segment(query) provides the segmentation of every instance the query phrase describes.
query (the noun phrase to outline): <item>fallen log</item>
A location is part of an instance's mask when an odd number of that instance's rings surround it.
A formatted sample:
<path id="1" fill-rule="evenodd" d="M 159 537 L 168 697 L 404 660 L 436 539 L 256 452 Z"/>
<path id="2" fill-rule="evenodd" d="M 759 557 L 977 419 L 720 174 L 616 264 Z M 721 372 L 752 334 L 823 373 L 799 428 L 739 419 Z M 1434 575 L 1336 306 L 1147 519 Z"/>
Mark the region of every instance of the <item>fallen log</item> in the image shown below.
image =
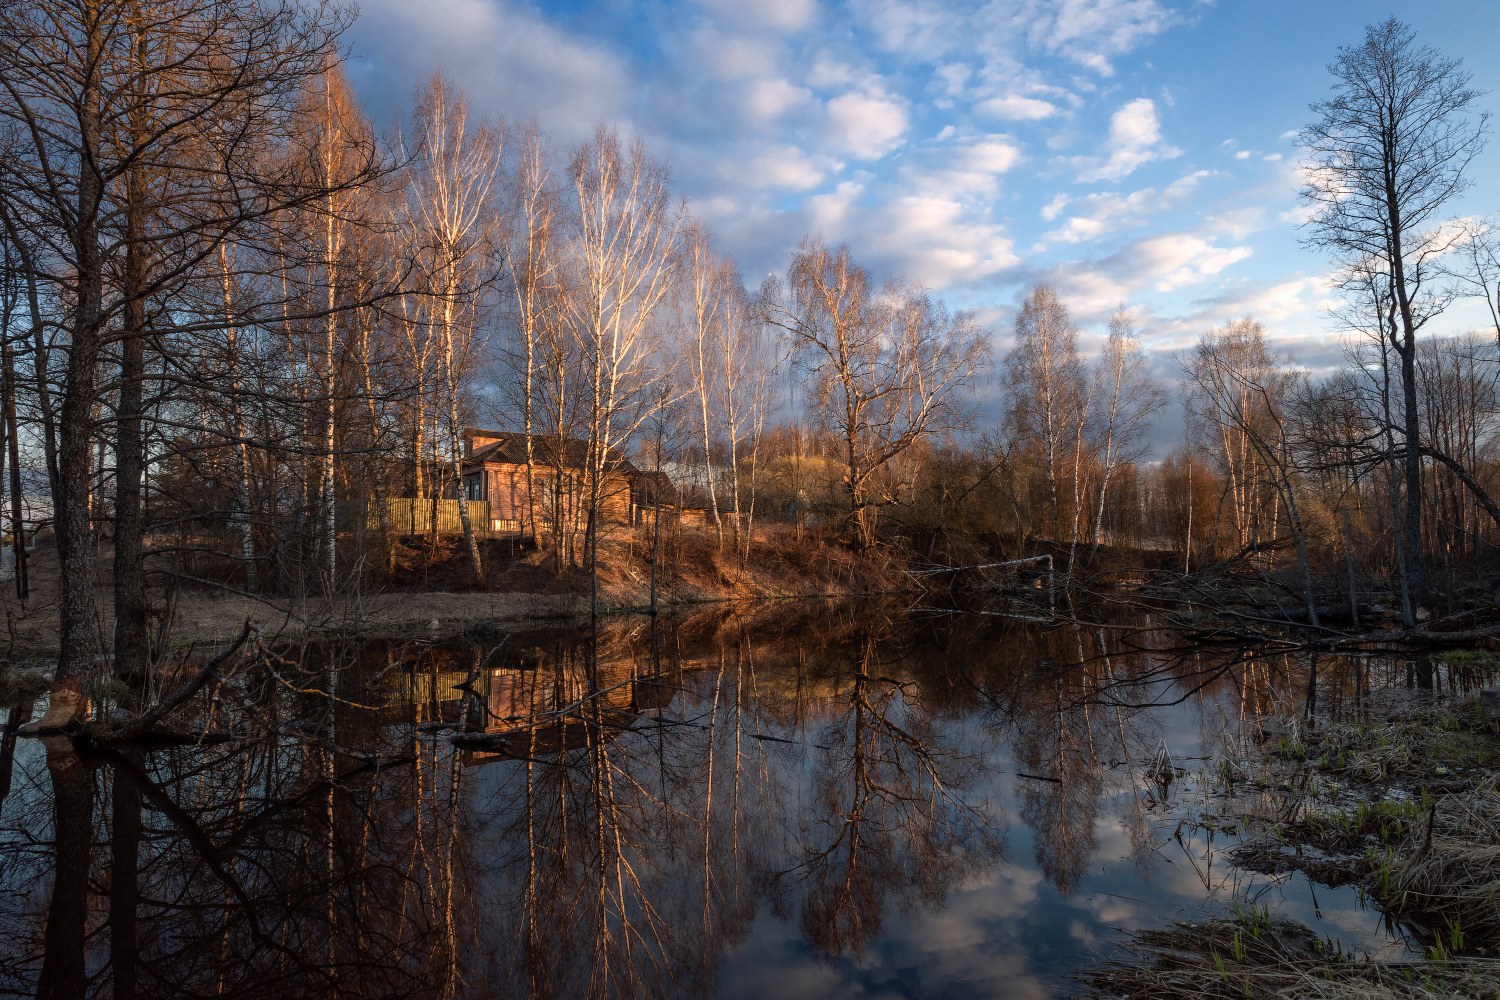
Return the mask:
<path id="1" fill-rule="evenodd" d="M 1052 556 L 1048 554 L 999 562 L 964 566 L 944 567 L 915 570 L 907 570 L 908 575 L 918 576 L 931 575 L 954 572 L 973 571 L 1024 565 L 1028 565 L 1045 562 L 1049 570 L 1052 568 Z"/>

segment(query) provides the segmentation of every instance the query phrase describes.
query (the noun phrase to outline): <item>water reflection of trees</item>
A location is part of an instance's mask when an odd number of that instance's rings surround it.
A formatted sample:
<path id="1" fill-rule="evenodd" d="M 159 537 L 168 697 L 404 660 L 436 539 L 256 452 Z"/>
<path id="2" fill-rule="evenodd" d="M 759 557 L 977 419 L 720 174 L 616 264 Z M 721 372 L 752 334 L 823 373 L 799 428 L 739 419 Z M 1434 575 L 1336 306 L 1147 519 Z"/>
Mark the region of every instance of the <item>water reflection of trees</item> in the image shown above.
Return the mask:
<path id="1" fill-rule="evenodd" d="M 1156 855 L 1150 816 L 1158 794 L 1141 777 L 1159 738 L 1149 707 L 1184 691 L 1226 713 L 1258 711 L 1308 678 L 1270 656 L 1181 656 L 1102 629 L 1043 629 L 1026 623 L 827 614 L 814 621 L 738 618 L 615 626 L 593 638 L 562 630 L 487 643 L 383 643 L 299 650 L 223 683 L 201 721 L 260 734 L 230 745 L 82 755 L 65 742 L 23 761 L 0 813 L 7 894 L 0 903 L 0 935 L 12 942 L 0 987 L 55 996 L 562 996 L 696 995 L 712 990 L 720 960 L 744 941 L 760 908 L 797 921 L 808 944 L 821 955 L 857 952 L 892 914 L 931 907 L 1002 854 L 1005 819 L 990 801 L 995 742 L 1008 741 L 1020 778 L 1016 790 L 1040 869 L 1064 894 L 1076 890 L 1097 850 L 1098 829 L 1114 808 L 1144 869 Z M 1338 691 L 1345 675 L 1332 663 L 1320 674 L 1322 691 Z M 446 742 L 457 726 L 471 730 L 468 744 Z"/>
<path id="2" fill-rule="evenodd" d="M 982 749 L 966 745 L 963 727 L 945 727 L 920 704 L 921 674 L 910 657 L 885 648 L 875 634 L 865 634 L 852 644 L 852 656 L 833 663 L 828 678 L 838 691 L 820 706 L 826 718 L 814 733 L 820 745 L 808 805 L 799 818 L 792 866 L 776 874 L 783 890 L 796 885 L 802 892 L 801 925 L 805 938 L 819 951 L 829 955 L 857 949 L 877 931 L 890 899 L 902 910 L 939 904 L 954 884 L 998 855 L 1001 841 L 986 804 L 966 796 L 985 760 Z"/>
<path id="3" fill-rule="evenodd" d="M 1364 714 L 1372 691 L 1396 688 L 1439 694 L 1470 690 L 1483 684 L 1479 671 L 1429 660 L 1364 654 L 1338 655 L 1270 642 L 1255 646 L 1207 643 L 1136 619 L 1120 623 L 1059 627 L 1012 621 L 993 633 L 975 632 L 961 654 L 966 663 L 1003 662 L 1015 665 L 976 682 L 996 728 L 1005 734 L 1023 779 L 1017 784 L 1021 820 L 1031 829 L 1036 865 L 1063 896 L 1076 892 L 1099 848 L 1098 832 L 1112 815 L 1128 838 L 1134 868 L 1147 877 L 1161 864 L 1159 849 L 1170 839 L 1172 786 L 1161 783 L 1156 755 L 1166 744 L 1160 726 L 1166 709 L 1188 705 L 1197 718 L 1197 747 L 1175 749 L 1173 763 L 1216 780 L 1225 775 L 1244 775 L 1266 717 L 1280 717 L 1274 731 L 1290 732 Z M 1268 795 L 1265 809 L 1286 809 L 1286 802 Z M 1008 656 L 985 651 L 998 644 L 1007 648 Z"/>
<path id="4" fill-rule="evenodd" d="M 1181 663 L 1161 637 L 1133 622 L 1123 631 L 1106 626 L 1057 628 L 1014 622 L 974 641 L 977 646 L 1003 646 L 1008 656 L 969 650 L 968 657 L 1009 663 L 1010 669 L 989 675 L 984 690 L 993 724 L 1007 736 L 1019 776 L 1016 789 L 1021 819 L 1031 831 L 1036 866 L 1063 897 L 1077 892 L 1098 851 L 1100 826 L 1109 820 L 1110 810 L 1130 842 L 1130 860 L 1146 876 L 1158 866 L 1160 841 L 1151 814 L 1164 791 L 1145 776 L 1162 736 L 1154 708 L 1172 700 L 1197 682 L 1191 666 Z"/>
<path id="5" fill-rule="evenodd" d="M 67 740 L 55 737 L 44 750 L 49 783 L 5 804 L 6 846 L 29 834 L 51 840 L 52 864 L 21 877 L 7 864 L 7 888 L 23 893 L 2 914 L 11 941 L 35 941 L 34 928 L 44 927 L 40 948 L 23 948 L 4 971 L 10 988 L 51 997 L 85 996 L 108 981 L 108 996 L 453 996 L 456 928 L 464 922 L 462 883 L 450 876 L 463 867 L 444 764 L 429 752 L 399 773 L 347 758 L 335 750 L 267 739 L 235 750 L 78 754 Z M 26 906 L 26 898 L 46 898 L 40 909 Z"/>
<path id="6" fill-rule="evenodd" d="M 82 753 L 63 740 L 21 764 L 15 792 L 3 800 L 7 901 L 0 909 L 10 953 L 0 966 L 7 988 L 49 996 L 414 996 L 698 994 L 711 988 L 720 958 L 744 938 L 767 891 L 782 905 L 800 898 L 810 939 L 826 952 L 855 947 L 877 928 L 886 903 L 934 902 L 993 848 L 992 824 L 965 792 L 982 755 L 951 742 L 964 734 L 935 724 L 922 677 L 876 636 L 850 645 L 851 627 L 786 628 L 739 620 L 697 635 L 687 628 L 618 631 L 591 643 L 563 634 L 506 648 L 387 643 L 297 650 L 221 685 L 196 722 L 261 734 L 231 746 Z M 493 746 L 457 751 L 440 738 L 446 726 L 490 729 Z"/>
<path id="7" fill-rule="evenodd" d="M 678 658 L 668 675 L 657 658 L 639 673 L 653 684 L 675 683 L 679 697 L 644 709 L 592 702 L 583 746 L 537 755 L 538 746 L 567 747 L 568 742 L 544 727 L 529 731 L 519 762 L 500 763 L 494 791 L 480 808 L 500 818 L 493 842 L 509 849 L 494 857 L 494 898 L 520 900 L 499 935 L 518 944 L 504 973 L 513 989 L 540 995 L 690 995 L 710 989 L 719 960 L 746 936 L 764 890 L 783 908 L 800 899 L 805 935 L 824 954 L 857 948 L 876 929 L 888 899 L 907 906 L 938 901 L 957 878 L 994 854 L 996 834 L 986 812 L 963 795 L 982 757 L 949 744 L 914 699 L 916 681 L 876 675 L 880 643 L 868 637 L 849 655 L 821 656 L 813 644 L 753 642 L 748 627 L 721 632 L 706 656 Z M 803 768 L 811 767 L 810 787 L 803 789 Z"/>

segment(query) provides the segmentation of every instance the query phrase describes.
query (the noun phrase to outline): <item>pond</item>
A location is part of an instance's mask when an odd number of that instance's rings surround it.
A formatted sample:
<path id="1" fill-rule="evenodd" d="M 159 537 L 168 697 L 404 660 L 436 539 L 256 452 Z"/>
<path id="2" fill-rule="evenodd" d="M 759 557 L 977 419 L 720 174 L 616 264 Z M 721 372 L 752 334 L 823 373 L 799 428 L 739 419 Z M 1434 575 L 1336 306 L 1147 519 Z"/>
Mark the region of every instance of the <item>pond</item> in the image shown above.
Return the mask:
<path id="1" fill-rule="evenodd" d="M 1191 644 L 1143 618 L 1085 628 L 982 613 L 790 602 L 662 619 L 622 618 L 586 628 L 354 641 L 287 648 L 208 687 L 188 719 L 233 741 L 78 753 L 67 739 L 15 740 L 13 708 L 0 769 L 0 992 L 59 996 L 376 997 L 1057 997 L 1081 993 L 1069 972 L 1114 954 L 1132 930 L 1255 905 L 1296 918 L 1349 952 L 1396 956 L 1413 945 L 1352 887 L 1323 888 L 1295 873 L 1267 876 L 1234 867 L 1226 856 L 1246 831 L 1229 817 L 1286 814 L 1311 792 L 1232 778 L 1254 770 L 1252 743 L 1264 719 L 1358 712 L 1370 690 L 1403 683 L 1402 665 L 1324 656 L 1313 678 L 1307 656 Z"/>

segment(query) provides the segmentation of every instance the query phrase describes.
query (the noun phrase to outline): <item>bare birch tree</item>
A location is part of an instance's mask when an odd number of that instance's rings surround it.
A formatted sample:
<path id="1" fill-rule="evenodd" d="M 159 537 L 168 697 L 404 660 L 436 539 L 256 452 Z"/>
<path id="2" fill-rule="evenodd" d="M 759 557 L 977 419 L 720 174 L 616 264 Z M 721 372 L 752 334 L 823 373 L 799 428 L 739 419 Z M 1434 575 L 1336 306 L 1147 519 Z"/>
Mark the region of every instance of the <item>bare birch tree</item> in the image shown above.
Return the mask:
<path id="1" fill-rule="evenodd" d="M 739 273 L 725 261 L 725 296 L 719 360 L 720 412 L 727 449 L 736 543 L 742 565 L 748 558 L 753 523 L 755 492 L 760 472 L 760 445 L 772 399 L 773 383 L 780 361 L 764 336 L 758 311 L 747 295 Z M 749 481 L 745 484 L 741 469 L 742 461 L 749 461 Z"/>
<path id="2" fill-rule="evenodd" d="M 1283 367 L 1268 356 L 1261 362 L 1247 366 L 1241 347 L 1244 338 L 1212 331 L 1202 337 L 1185 372 L 1202 397 L 1213 402 L 1217 419 L 1235 430 L 1256 461 L 1241 464 L 1243 478 L 1268 478 L 1286 505 L 1303 584 L 1306 616 L 1315 628 L 1319 623 L 1303 521 L 1297 499 L 1296 468 L 1290 444 L 1284 403 L 1302 379 L 1302 373 Z M 1236 322 L 1247 327 L 1252 324 L 1257 338 L 1260 326 L 1248 318 Z"/>
<path id="3" fill-rule="evenodd" d="M 1218 460 L 1230 506 L 1237 546 L 1243 549 L 1254 545 L 1262 520 L 1260 457 L 1249 430 L 1257 420 L 1266 417 L 1256 388 L 1276 364 L 1265 344 L 1263 327 L 1248 316 L 1204 333 L 1183 367 L 1190 377 L 1187 404 L 1215 445 L 1212 452 Z M 1222 374 L 1212 375 L 1210 368 Z"/>
<path id="4" fill-rule="evenodd" d="M 473 315 L 487 280 L 487 247 L 494 234 L 493 189 L 502 151 L 500 135 L 486 123 L 471 121 L 466 100 L 439 75 L 432 75 L 417 103 L 413 125 L 415 152 L 409 173 L 408 214 L 415 231 L 431 323 L 440 339 L 450 463 L 458 480 L 458 508 L 471 570 L 476 579 L 482 574 L 481 558 L 462 479 L 463 448 L 460 415 L 462 388 L 472 346 Z"/>
<path id="5" fill-rule="evenodd" d="M 351 211 L 355 201 L 354 189 L 347 181 L 364 169 L 366 151 L 374 144 L 367 125 L 339 68 L 328 54 L 329 65 L 322 78 L 318 95 L 321 111 L 318 132 L 317 176 L 325 193 L 318 206 L 321 243 L 320 271 L 322 280 L 321 407 L 322 472 L 319 507 L 322 534 L 325 541 L 325 590 L 333 594 L 339 580 L 337 554 L 337 486 L 339 374 L 343 352 L 339 343 L 341 292 L 349 277 L 343 273 L 344 257 L 349 251 Z"/>
<path id="6" fill-rule="evenodd" d="M 1302 195 L 1314 208 L 1307 244 L 1330 252 L 1355 275 L 1372 268 L 1388 275 L 1397 325 L 1389 335 L 1400 361 L 1406 486 L 1405 541 L 1409 590 L 1419 604 L 1424 595 L 1421 511 L 1423 484 L 1417 377 L 1417 332 L 1446 306 L 1449 292 L 1433 283 L 1441 275 L 1439 259 L 1459 238 L 1459 230 L 1443 227 L 1445 207 L 1471 185 L 1466 170 L 1483 145 L 1487 115 L 1472 118 L 1469 110 L 1479 95 L 1460 63 L 1418 43 L 1413 29 L 1393 18 L 1367 27 L 1361 44 L 1341 48 L 1330 70 L 1335 79 L 1331 96 L 1310 106 L 1316 118 L 1298 134 L 1313 163 Z"/>
<path id="7" fill-rule="evenodd" d="M 1103 414 L 1097 447 L 1102 468 L 1093 535 L 1091 556 L 1099 547 L 1108 490 L 1112 476 L 1121 464 L 1139 458 L 1143 450 L 1141 439 L 1153 414 L 1160 408 L 1165 398 L 1160 386 L 1149 374 L 1147 356 L 1141 347 L 1126 309 L 1121 305 L 1111 317 L 1109 337 L 1095 368 L 1094 379 L 1101 386 L 1096 391 Z"/>
<path id="8" fill-rule="evenodd" d="M 533 543 L 537 540 L 535 454 L 534 438 L 539 397 L 538 366 L 544 363 L 544 339 L 548 326 L 556 328 L 560 294 L 558 250 L 554 244 L 558 237 L 558 200 L 554 185 L 551 149 L 535 120 L 524 124 L 516 137 L 515 167 L 509 178 L 510 203 L 504 253 L 514 312 L 514 321 L 520 344 L 522 430 L 525 438 L 527 524 Z"/>
<path id="9" fill-rule="evenodd" d="M 577 200 L 569 248 L 576 271 L 568 301 L 568 319 L 582 356 L 588 382 L 582 387 L 587 433 L 587 544 L 591 579 L 591 612 L 597 616 L 598 547 L 606 474 L 612 470 L 618 450 L 634 435 L 649 411 L 650 386 L 663 375 L 653 337 L 661 309 L 673 286 L 681 235 L 679 214 L 673 210 L 665 167 L 650 157 L 641 141 L 623 149 L 616 131 L 600 125 L 591 138 L 574 152 L 569 170 Z"/>
<path id="10" fill-rule="evenodd" d="M 682 287 L 686 354 L 689 367 L 705 475 L 711 511 L 721 548 L 723 543 L 723 530 L 713 469 L 713 453 L 716 445 L 711 408 L 721 393 L 722 370 L 719 362 L 722 357 L 729 283 L 736 277 L 714 250 L 710 233 L 700 221 L 692 220 L 684 228 Z"/>
<path id="11" fill-rule="evenodd" d="M 1041 284 L 1031 291 L 1015 321 L 1016 344 L 1005 360 L 1005 382 L 1009 396 L 1009 418 L 1014 428 L 1026 439 L 1040 446 L 1047 483 L 1053 541 L 1060 541 L 1059 458 L 1069 445 L 1069 433 L 1078 429 L 1078 421 L 1069 419 L 1077 413 L 1079 397 L 1084 393 L 1085 379 L 1076 346 L 1076 327 L 1053 287 Z"/>

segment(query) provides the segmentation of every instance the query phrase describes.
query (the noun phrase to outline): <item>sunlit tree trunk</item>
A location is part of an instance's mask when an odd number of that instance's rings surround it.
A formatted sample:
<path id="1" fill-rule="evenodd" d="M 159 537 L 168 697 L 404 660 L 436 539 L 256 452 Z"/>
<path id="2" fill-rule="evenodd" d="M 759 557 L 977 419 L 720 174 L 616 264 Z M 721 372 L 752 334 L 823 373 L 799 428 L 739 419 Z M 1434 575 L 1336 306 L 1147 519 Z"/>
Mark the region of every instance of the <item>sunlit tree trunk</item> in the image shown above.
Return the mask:
<path id="1" fill-rule="evenodd" d="M 501 152 L 500 137 L 486 125 L 470 123 L 466 99 L 452 90 L 439 74 L 432 76 L 419 99 L 415 122 L 420 141 L 416 158 L 408 172 L 407 211 L 417 235 L 415 240 L 430 295 L 435 299 L 436 323 L 440 339 L 446 392 L 449 456 L 457 485 L 456 497 L 472 578 L 482 577 L 481 555 L 472 523 L 464 479 L 460 401 L 472 338 L 473 313 L 480 307 L 476 299 L 484 282 L 481 257 L 494 225 L 491 191 Z M 468 314 L 467 337 L 460 333 L 461 308 Z"/>
<path id="2" fill-rule="evenodd" d="M 598 543 L 602 524 L 605 481 L 617 448 L 627 444 L 648 416 L 650 387 L 663 373 L 653 362 L 656 314 L 672 287 L 675 274 L 671 265 L 679 244 L 679 221 L 671 214 L 664 168 L 651 159 L 639 142 L 624 152 L 614 131 L 602 127 L 574 154 L 570 167 L 578 208 L 571 240 L 581 271 L 569 302 L 569 321 L 590 374 L 585 403 L 587 439 L 584 487 L 588 494 L 585 541 L 589 559 L 591 616 L 598 614 Z"/>
<path id="3" fill-rule="evenodd" d="M 231 512 L 231 521 L 236 527 L 240 537 L 240 554 L 245 574 L 247 591 L 253 593 L 257 590 L 251 506 L 251 467 L 241 395 L 241 374 L 240 351 L 234 306 L 232 261 L 228 242 L 220 245 L 220 260 L 226 343 L 230 375 L 229 398 L 233 446 L 236 457 Z"/>
<path id="4" fill-rule="evenodd" d="M 336 399 L 339 257 L 342 251 L 341 200 L 332 190 L 339 167 L 337 148 L 341 141 L 341 115 L 331 75 L 325 75 L 323 89 L 324 103 L 324 180 L 331 190 L 325 197 L 322 265 L 326 290 L 326 316 L 324 320 L 324 344 L 323 399 L 324 409 L 322 486 L 321 490 L 322 528 L 326 546 L 325 555 L 326 586 L 331 594 L 338 583 L 335 479 L 336 451 Z"/>

